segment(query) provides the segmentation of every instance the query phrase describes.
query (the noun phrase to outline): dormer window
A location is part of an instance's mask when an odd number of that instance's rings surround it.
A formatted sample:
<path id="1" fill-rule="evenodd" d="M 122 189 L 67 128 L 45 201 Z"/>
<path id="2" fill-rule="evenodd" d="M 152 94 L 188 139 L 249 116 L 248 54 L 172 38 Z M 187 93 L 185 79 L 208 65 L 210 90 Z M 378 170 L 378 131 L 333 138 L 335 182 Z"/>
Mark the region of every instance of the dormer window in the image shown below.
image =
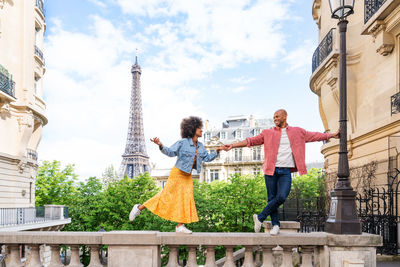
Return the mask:
<path id="1" fill-rule="evenodd" d="M 220 138 L 221 140 L 225 140 L 226 138 L 226 132 L 222 131 L 221 133 L 220 131 Z"/>
<path id="2" fill-rule="evenodd" d="M 236 130 L 235 133 L 235 139 L 241 139 L 242 137 L 242 131 L 240 130 Z"/>
<path id="3" fill-rule="evenodd" d="M 209 141 L 211 136 L 210 132 L 206 132 L 204 135 L 204 139 L 207 141 Z"/>

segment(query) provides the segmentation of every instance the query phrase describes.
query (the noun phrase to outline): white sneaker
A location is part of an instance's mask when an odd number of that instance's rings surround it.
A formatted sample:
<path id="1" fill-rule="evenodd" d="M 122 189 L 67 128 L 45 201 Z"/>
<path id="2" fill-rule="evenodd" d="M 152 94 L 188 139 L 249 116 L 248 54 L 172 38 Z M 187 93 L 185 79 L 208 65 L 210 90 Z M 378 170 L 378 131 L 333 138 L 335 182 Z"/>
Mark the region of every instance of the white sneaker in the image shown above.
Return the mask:
<path id="1" fill-rule="evenodd" d="M 258 220 L 258 218 L 257 214 L 254 214 L 253 217 L 254 225 L 254 229 L 255 233 L 259 233 L 261 228 L 262 223 Z"/>
<path id="2" fill-rule="evenodd" d="M 280 227 L 278 225 L 274 225 L 272 229 L 270 231 L 270 235 L 275 235 L 279 234 L 280 230 Z"/>
<path id="3" fill-rule="evenodd" d="M 129 215 L 129 220 L 132 221 L 138 216 L 141 212 L 138 207 L 141 205 L 139 204 L 135 204 L 137 205 L 134 205 Z"/>
<path id="4" fill-rule="evenodd" d="M 176 228 L 176 233 L 178 233 L 191 234 L 192 232 L 192 231 L 186 228 L 185 225 L 182 224 L 181 226 L 177 227 Z"/>

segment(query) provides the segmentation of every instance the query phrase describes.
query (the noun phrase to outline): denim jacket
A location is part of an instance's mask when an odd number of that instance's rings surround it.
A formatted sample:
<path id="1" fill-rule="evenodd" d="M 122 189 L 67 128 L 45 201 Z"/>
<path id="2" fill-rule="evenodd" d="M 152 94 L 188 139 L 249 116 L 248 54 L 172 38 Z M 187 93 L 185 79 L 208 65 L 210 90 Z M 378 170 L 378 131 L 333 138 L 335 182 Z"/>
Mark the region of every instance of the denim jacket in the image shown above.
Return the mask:
<path id="1" fill-rule="evenodd" d="M 202 144 L 198 140 L 196 148 L 191 138 L 183 138 L 175 143 L 170 147 L 162 146 L 161 150 L 163 154 L 164 154 L 170 157 L 178 156 L 175 166 L 182 171 L 187 173 L 191 173 L 195 155 L 195 149 L 197 149 L 197 153 L 196 166 L 194 167 L 197 171 L 199 173 L 201 169 L 202 161 L 207 162 L 211 161 L 217 157 L 217 152 L 213 151 L 209 154 Z"/>

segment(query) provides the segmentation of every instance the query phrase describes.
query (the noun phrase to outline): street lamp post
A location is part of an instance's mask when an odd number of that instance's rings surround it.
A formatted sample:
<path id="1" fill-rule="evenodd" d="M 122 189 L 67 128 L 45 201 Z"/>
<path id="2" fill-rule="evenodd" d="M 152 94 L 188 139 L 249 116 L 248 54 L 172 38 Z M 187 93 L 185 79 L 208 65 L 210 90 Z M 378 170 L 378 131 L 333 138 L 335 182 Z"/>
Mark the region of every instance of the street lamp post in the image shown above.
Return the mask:
<path id="1" fill-rule="evenodd" d="M 335 234 L 361 234 L 361 224 L 358 218 L 355 201 L 356 193 L 351 187 L 349 179 L 349 166 L 347 153 L 347 89 L 346 66 L 346 34 L 348 21 L 346 20 L 347 16 L 353 13 L 354 4 L 354 0 L 330 0 L 330 6 L 332 14 L 332 18 L 339 19 L 338 25 L 339 29 L 340 39 L 339 70 L 339 114 L 340 134 L 339 151 L 338 174 L 337 172 L 338 179 L 335 187 L 331 194 L 331 204 L 328 218 L 326 222 L 326 231 Z"/>

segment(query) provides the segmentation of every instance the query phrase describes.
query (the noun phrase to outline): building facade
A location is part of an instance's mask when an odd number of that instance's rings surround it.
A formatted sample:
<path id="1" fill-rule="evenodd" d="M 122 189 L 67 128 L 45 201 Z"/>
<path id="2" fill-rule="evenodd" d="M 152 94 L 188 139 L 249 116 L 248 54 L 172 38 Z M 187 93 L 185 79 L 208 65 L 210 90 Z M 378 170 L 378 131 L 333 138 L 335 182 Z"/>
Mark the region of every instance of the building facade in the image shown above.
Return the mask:
<path id="1" fill-rule="evenodd" d="M 0 0 L 0 52 L 0 100 L 0 208 L 10 208 L 33 207 L 35 202 L 35 179 L 37 171 L 37 148 L 41 139 L 43 126 L 47 123 L 47 118 L 45 113 L 46 105 L 43 99 L 42 80 L 46 70 L 43 54 L 43 38 L 46 27 L 43 0 L 18 0 L 10 1 Z"/>
<path id="2" fill-rule="evenodd" d="M 211 162 L 204 162 L 203 167 L 200 173 L 200 181 L 211 182 L 215 180 L 222 180 L 226 181 L 231 174 L 252 175 L 262 173 L 262 167 L 264 160 L 264 153 L 263 146 L 256 146 L 249 148 L 236 148 L 227 152 L 221 151 L 216 159 Z M 222 128 L 214 129 L 209 128 L 208 123 L 205 123 L 205 127 L 203 135 L 205 148 L 209 151 L 215 150 L 218 147 L 225 144 L 229 144 L 240 141 L 248 137 L 252 137 L 260 134 L 262 130 L 270 128 L 273 126 L 272 120 L 266 119 L 255 120 L 253 116 L 248 117 L 244 116 L 231 116 L 222 124 Z"/>
<path id="3" fill-rule="evenodd" d="M 348 131 L 348 152 L 351 184 L 355 190 L 360 191 L 364 188 L 368 188 L 388 185 L 393 178 L 398 180 L 396 168 L 399 168 L 400 134 L 400 51 L 399 45 L 400 37 L 400 0 L 375 1 L 367 0 L 365 1 L 355 1 L 354 13 L 348 17 L 347 44 L 347 79 Z M 326 131 L 335 132 L 339 127 L 339 72 L 338 68 L 339 42 L 337 19 L 332 19 L 328 0 L 313 0 L 312 14 L 319 30 L 319 45 L 315 51 L 312 60 L 312 74 L 310 80 L 310 87 L 319 99 L 319 108 L 321 119 Z M 327 175 L 327 187 L 328 193 L 334 187 L 337 178 L 336 174 L 338 162 L 338 140 L 333 140 L 323 145 L 321 150 L 325 158 L 325 164 Z"/>

